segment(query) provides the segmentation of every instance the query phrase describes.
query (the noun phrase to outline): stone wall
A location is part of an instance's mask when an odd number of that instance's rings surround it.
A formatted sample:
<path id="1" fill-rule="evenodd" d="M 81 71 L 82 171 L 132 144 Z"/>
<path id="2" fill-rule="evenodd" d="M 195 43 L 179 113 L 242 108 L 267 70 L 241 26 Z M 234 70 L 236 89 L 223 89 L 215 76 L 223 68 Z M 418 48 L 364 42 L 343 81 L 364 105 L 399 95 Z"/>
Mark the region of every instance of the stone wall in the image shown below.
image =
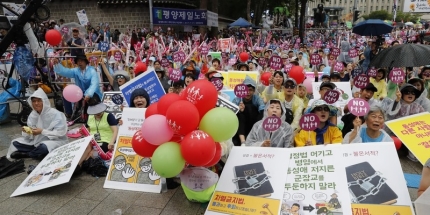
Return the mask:
<path id="1" fill-rule="evenodd" d="M 148 6 L 138 4 L 140 5 L 114 6 L 107 6 L 99 7 L 97 4 L 97 0 L 76 0 L 72 1 L 64 0 L 56 0 L 47 4 L 51 12 L 51 18 L 57 21 L 61 18 L 65 20 L 65 23 L 71 22 L 75 22 L 79 23 L 76 12 L 80 10 L 85 9 L 89 20 L 92 25 L 97 25 L 100 23 L 109 23 L 111 30 L 116 29 L 120 29 L 120 31 L 125 31 L 128 25 L 133 29 L 135 25 L 139 28 L 149 28 L 150 21 L 149 18 L 149 10 Z M 24 0 L 5 0 L 8 2 L 22 3 Z"/>

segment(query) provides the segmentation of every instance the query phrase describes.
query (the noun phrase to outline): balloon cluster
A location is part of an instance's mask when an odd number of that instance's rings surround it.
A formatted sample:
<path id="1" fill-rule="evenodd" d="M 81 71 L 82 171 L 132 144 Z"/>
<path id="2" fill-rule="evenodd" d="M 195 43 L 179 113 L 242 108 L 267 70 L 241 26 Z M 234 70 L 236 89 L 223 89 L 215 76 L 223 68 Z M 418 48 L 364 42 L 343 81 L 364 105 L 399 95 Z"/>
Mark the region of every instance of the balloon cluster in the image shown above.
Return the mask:
<path id="1" fill-rule="evenodd" d="M 161 97 L 159 101 L 150 105 L 145 112 L 145 120 L 140 131 L 136 132 L 132 139 L 132 145 L 135 152 L 139 155 L 145 157 L 151 157 L 152 161 L 152 166 L 156 173 L 163 177 L 168 178 L 173 177 L 179 174 L 187 164 L 194 166 L 210 167 L 216 164 L 221 158 L 222 150 L 220 143 L 233 137 L 237 131 L 238 127 L 238 120 L 235 113 L 228 108 L 220 107 L 215 107 L 218 99 L 218 94 L 216 89 L 212 83 L 206 80 L 197 80 L 185 88 L 180 95 L 172 93 L 167 94 Z"/>

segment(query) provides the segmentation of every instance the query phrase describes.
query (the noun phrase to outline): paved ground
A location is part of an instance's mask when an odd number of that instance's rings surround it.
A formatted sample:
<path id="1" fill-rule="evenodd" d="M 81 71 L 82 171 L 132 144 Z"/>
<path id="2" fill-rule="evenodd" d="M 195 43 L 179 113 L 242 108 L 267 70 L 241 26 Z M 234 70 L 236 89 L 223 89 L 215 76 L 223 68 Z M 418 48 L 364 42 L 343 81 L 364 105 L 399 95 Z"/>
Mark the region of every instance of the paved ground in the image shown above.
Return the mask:
<path id="1" fill-rule="evenodd" d="M 28 194 L 12 198 L 8 198 L 13 192 L 22 182 L 27 177 L 27 173 L 20 173 L 0 180 L 0 214 L 5 214 L 9 215 L 16 214 L 26 215 L 35 214 L 71 214 L 75 215 L 88 214 L 110 214 L 117 209 L 121 209 L 124 214 L 143 214 L 147 215 L 158 214 L 162 214 L 171 215 L 175 214 L 188 215 L 203 214 L 207 206 L 189 202 L 181 189 L 170 190 L 166 193 L 158 194 L 135 192 L 118 190 L 104 189 L 103 186 L 105 178 L 95 178 L 87 174 L 83 174 L 77 178 L 73 178 L 69 183 Z M 0 125 L 0 156 L 4 156 L 12 139 L 20 135 L 20 127 L 15 121 L 4 125 Z M 422 165 L 405 159 L 401 159 L 402 170 L 407 173 L 421 174 Z M 416 199 L 417 189 L 408 188 L 412 202 Z M 26 159 L 24 165 L 37 164 L 35 160 Z"/>

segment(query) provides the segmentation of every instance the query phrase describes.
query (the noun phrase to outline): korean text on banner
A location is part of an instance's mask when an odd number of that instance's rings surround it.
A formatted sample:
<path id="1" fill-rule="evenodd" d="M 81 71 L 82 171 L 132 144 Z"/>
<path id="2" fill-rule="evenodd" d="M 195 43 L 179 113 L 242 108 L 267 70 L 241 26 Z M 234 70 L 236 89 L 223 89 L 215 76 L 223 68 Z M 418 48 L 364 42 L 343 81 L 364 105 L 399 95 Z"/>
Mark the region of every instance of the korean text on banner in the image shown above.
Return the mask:
<path id="1" fill-rule="evenodd" d="M 83 9 L 81 10 L 76 12 L 76 13 L 78 17 L 78 19 L 80 23 L 80 25 L 84 26 L 88 25 L 89 20 L 88 19 L 85 9 Z"/>
<path id="2" fill-rule="evenodd" d="M 207 11 L 207 26 L 212 27 L 218 27 L 218 14 L 210 11 Z"/>
<path id="3" fill-rule="evenodd" d="M 161 192 L 160 176 L 158 176 L 152 168 L 151 159 L 142 157 L 136 154 L 132 147 L 131 141 L 135 132 L 141 129 L 144 119 L 146 108 L 124 108 L 122 117 L 123 123 L 119 128 L 117 142 L 107 176 L 105 181 L 104 188 L 117 189 L 136 191 L 159 193 Z"/>
<path id="4" fill-rule="evenodd" d="M 219 43 L 220 49 L 222 52 L 230 52 L 230 48 L 232 44 L 231 44 L 232 42 L 231 38 L 225 38 L 223 39 L 219 39 Z"/>
<path id="5" fill-rule="evenodd" d="M 198 26 L 207 25 L 207 14 L 206 10 L 186 9 L 167 8 L 163 8 L 153 7 L 153 24 L 158 25 L 183 25 Z"/>
<path id="6" fill-rule="evenodd" d="M 165 92 L 158 77 L 155 72 L 156 71 L 149 71 L 151 72 L 146 72 L 136 77 L 124 84 L 124 85 L 120 86 L 120 89 L 125 99 L 129 106 L 132 101 L 130 101 L 130 99 L 132 92 L 136 89 L 142 89 L 146 90 L 149 95 L 151 104 L 157 102 L 164 94 L 165 96 Z"/>
<path id="7" fill-rule="evenodd" d="M 248 75 L 251 78 L 257 83 L 258 77 L 258 72 L 252 71 L 229 71 L 227 72 L 220 72 L 224 78 L 224 80 L 223 82 L 227 89 L 234 89 L 236 85 L 241 84 L 243 84 L 243 80 L 244 81 L 246 76 Z"/>
<path id="8" fill-rule="evenodd" d="M 430 113 L 426 112 L 405 117 L 404 117 L 386 122 L 386 124 L 390 129 L 415 156 L 420 162 L 423 166 L 429 158 L 430 150 L 430 122 L 427 120 L 430 119 Z"/>
<path id="9" fill-rule="evenodd" d="M 62 146 L 49 153 L 37 166 L 28 176 L 14 192 L 11 196 L 12 197 L 36 191 L 55 186 L 69 182 L 79 162 L 91 140 L 94 137 L 90 136 L 69 143 Z"/>

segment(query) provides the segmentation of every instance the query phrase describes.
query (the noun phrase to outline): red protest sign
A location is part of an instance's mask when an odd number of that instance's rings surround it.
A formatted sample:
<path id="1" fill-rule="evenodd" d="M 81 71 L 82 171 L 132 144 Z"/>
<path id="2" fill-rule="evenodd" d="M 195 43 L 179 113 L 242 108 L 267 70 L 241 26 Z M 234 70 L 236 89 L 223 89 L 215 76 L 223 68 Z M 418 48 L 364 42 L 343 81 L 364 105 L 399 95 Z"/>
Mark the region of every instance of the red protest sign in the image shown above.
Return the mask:
<path id="1" fill-rule="evenodd" d="M 269 61 L 269 64 L 270 68 L 275 69 L 273 70 L 277 70 L 281 69 L 282 65 L 282 61 L 281 57 L 277 56 L 272 56 Z"/>
<path id="2" fill-rule="evenodd" d="M 378 70 L 373 67 L 369 69 L 367 75 L 370 77 L 376 77 L 377 76 L 377 72 Z"/>
<path id="3" fill-rule="evenodd" d="M 355 48 L 351 48 L 348 52 L 349 57 L 353 58 L 358 56 L 358 52 Z"/>
<path id="4" fill-rule="evenodd" d="M 402 69 L 398 68 L 393 68 L 390 73 L 389 76 L 390 81 L 391 81 L 397 84 L 404 82 L 405 78 L 405 73 Z"/>
<path id="5" fill-rule="evenodd" d="M 217 90 L 218 91 L 222 90 L 223 86 L 223 81 L 219 78 L 212 78 L 211 81 L 213 85 L 214 83 L 214 85 Z"/>
<path id="6" fill-rule="evenodd" d="M 234 91 L 235 95 L 240 98 L 243 98 L 247 96 L 248 94 L 248 86 L 244 84 L 239 84 L 235 86 Z"/>
<path id="7" fill-rule="evenodd" d="M 334 71 L 339 72 L 344 70 L 344 66 L 343 62 L 339 62 L 339 61 L 335 63 L 334 67 Z"/>
<path id="8" fill-rule="evenodd" d="M 329 104 L 333 104 L 333 103 L 337 102 L 340 96 L 340 92 L 336 90 L 332 90 L 328 91 L 324 94 L 323 99 L 323 100 Z"/>
<path id="9" fill-rule="evenodd" d="M 272 117 L 267 117 L 263 122 L 263 129 L 270 132 L 277 131 L 275 130 L 279 129 L 282 123 L 282 119 L 276 116 L 270 116 Z"/>
<path id="10" fill-rule="evenodd" d="M 303 115 L 300 120 L 299 123 L 300 128 L 306 131 L 312 131 L 319 127 L 318 126 L 320 122 L 319 118 L 316 114 L 312 113 L 304 115 Z"/>
<path id="11" fill-rule="evenodd" d="M 331 52 L 332 55 L 336 56 L 336 57 L 340 55 L 340 49 L 338 48 L 333 48 Z"/>
<path id="12" fill-rule="evenodd" d="M 369 111 L 370 107 L 368 102 L 363 99 L 357 98 L 350 100 L 347 105 L 349 110 L 353 115 L 358 116 L 362 116 L 366 115 Z"/>
<path id="13" fill-rule="evenodd" d="M 353 81 L 354 86 L 360 89 L 365 88 L 370 82 L 370 77 L 366 75 L 362 74 L 361 74 L 357 76 L 356 76 Z"/>
<path id="14" fill-rule="evenodd" d="M 180 80 L 182 76 L 182 74 L 180 70 L 178 69 L 173 69 L 171 73 L 169 74 L 169 78 L 174 82 L 176 82 Z"/>
<path id="15" fill-rule="evenodd" d="M 310 63 L 313 65 L 317 65 L 321 64 L 322 60 L 322 58 L 319 54 L 315 53 L 316 54 L 312 54 L 310 57 Z"/>

